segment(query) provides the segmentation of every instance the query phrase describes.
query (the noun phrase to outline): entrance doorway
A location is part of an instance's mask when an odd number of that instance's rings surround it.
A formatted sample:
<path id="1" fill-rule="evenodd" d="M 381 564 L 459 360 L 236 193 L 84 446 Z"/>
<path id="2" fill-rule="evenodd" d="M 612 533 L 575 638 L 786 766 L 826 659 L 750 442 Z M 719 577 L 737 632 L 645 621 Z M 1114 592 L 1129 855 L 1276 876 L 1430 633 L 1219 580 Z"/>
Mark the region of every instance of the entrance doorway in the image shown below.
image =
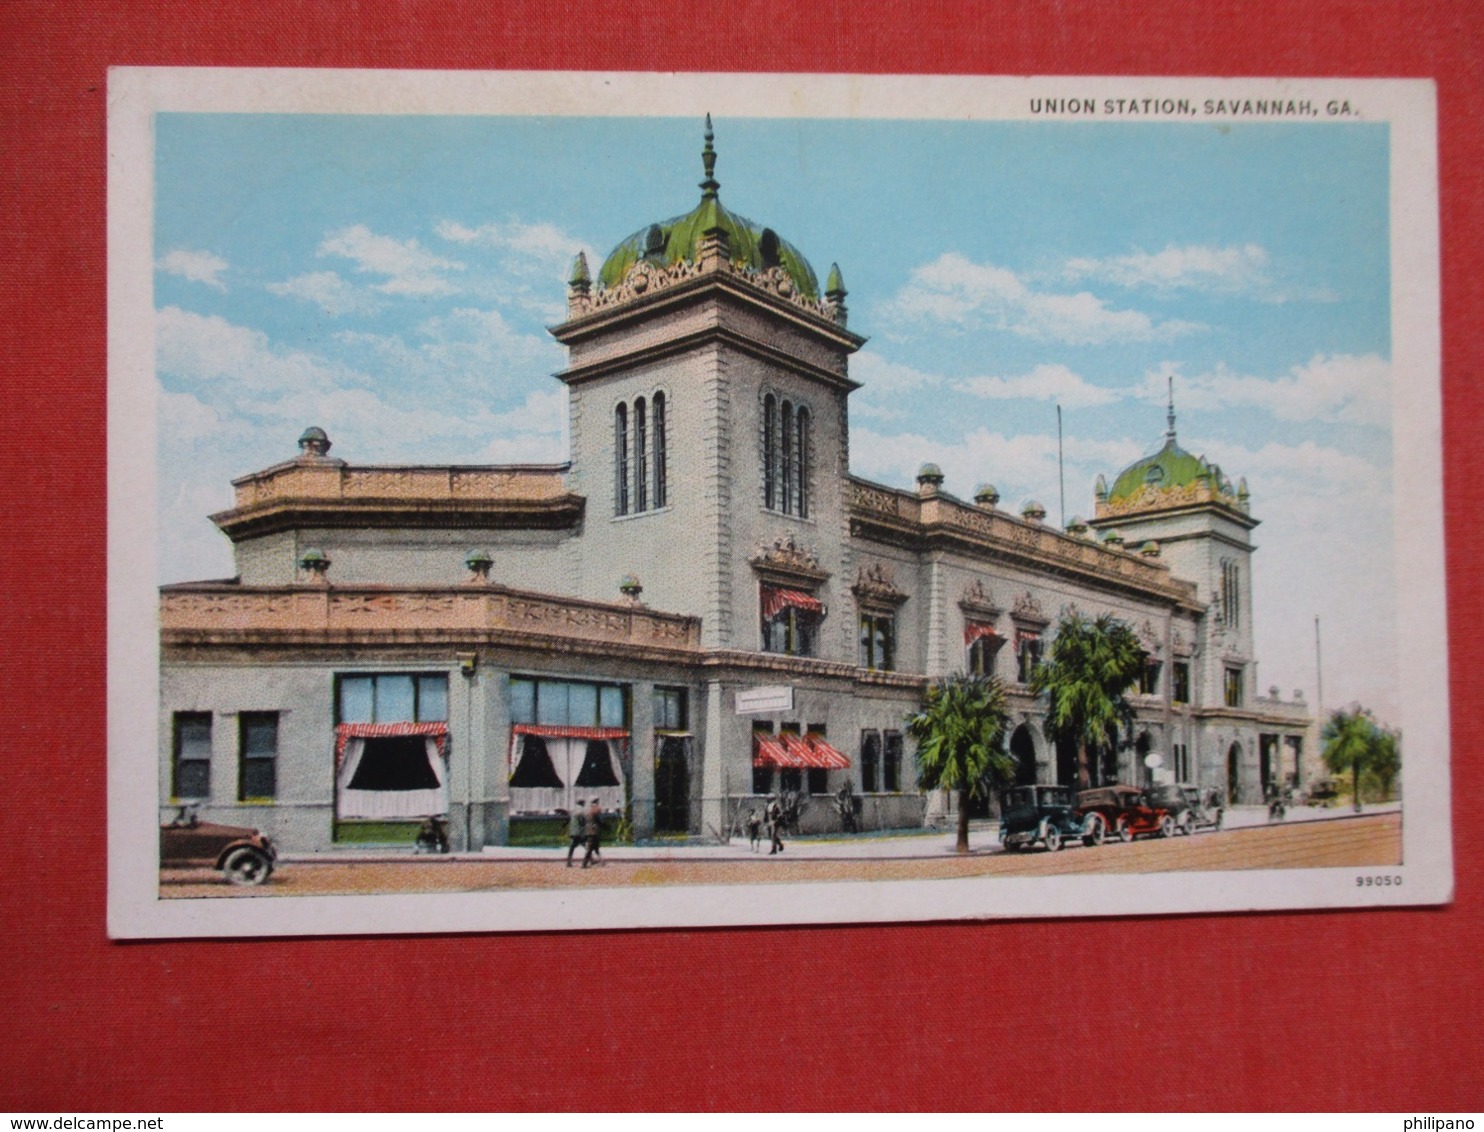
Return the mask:
<path id="1" fill-rule="evenodd" d="M 690 823 L 689 758 L 690 736 L 658 736 L 655 763 L 655 830 L 662 833 L 689 833 Z"/>
<path id="2" fill-rule="evenodd" d="M 1016 760 L 1015 785 L 1032 785 L 1036 783 L 1037 772 L 1034 743 L 1029 730 L 1025 725 L 1021 725 L 1013 733 L 1010 744 L 1010 753 Z"/>
<path id="3" fill-rule="evenodd" d="M 1056 743 L 1057 783 L 1069 786 L 1075 791 L 1084 788 L 1088 783 L 1082 781 L 1079 773 L 1078 754 L 1075 742 L 1065 739 L 1058 739 Z"/>
<path id="4" fill-rule="evenodd" d="M 1230 747 L 1227 754 L 1227 796 L 1229 804 L 1239 804 L 1242 800 L 1240 786 L 1241 781 L 1240 774 L 1241 749 L 1239 744 L 1233 743 Z"/>

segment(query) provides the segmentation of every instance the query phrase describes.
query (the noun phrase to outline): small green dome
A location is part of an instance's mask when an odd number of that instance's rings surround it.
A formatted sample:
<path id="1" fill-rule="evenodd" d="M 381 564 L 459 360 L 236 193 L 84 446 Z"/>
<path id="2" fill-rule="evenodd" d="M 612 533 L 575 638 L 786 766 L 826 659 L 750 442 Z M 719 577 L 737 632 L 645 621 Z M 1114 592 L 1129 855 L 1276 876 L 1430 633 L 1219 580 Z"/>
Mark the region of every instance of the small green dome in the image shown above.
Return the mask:
<path id="1" fill-rule="evenodd" d="M 1163 447 L 1155 453 L 1138 461 L 1126 468 L 1116 477 L 1104 500 L 1102 493 L 1102 480 L 1099 476 L 1099 501 L 1111 507 L 1137 500 L 1147 492 L 1157 494 L 1199 486 L 1216 499 L 1235 500 L 1234 489 L 1219 467 L 1182 449 L 1176 441 L 1174 404 L 1172 391 L 1167 418 L 1168 424 Z"/>
<path id="2" fill-rule="evenodd" d="M 703 191 L 699 205 L 689 213 L 643 227 L 618 244 L 606 258 L 598 273 L 598 280 L 605 289 L 619 286 L 631 268 L 642 260 L 660 268 L 684 261 L 694 262 L 698 258 L 703 234 L 715 228 L 726 234 L 730 260 L 759 272 L 776 266 L 783 269 L 792 283 L 806 298 L 819 299 L 819 285 L 815 272 L 799 250 L 771 229 L 728 210 L 718 199 L 719 184 L 713 176 L 715 157 L 710 119 L 707 115 L 704 156 L 706 178 L 699 184 Z"/>

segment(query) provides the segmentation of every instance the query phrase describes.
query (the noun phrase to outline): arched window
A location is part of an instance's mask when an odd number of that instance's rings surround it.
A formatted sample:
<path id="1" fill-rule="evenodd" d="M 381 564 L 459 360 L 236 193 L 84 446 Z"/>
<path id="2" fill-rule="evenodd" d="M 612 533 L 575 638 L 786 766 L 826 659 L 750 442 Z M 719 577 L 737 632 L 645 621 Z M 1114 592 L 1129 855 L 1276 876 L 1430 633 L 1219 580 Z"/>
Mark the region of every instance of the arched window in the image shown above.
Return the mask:
<path id="1" fill-rule="evenodd" d="M 795 440 L 793 407 L 790 402 L 785 400 L 781 406 L 780 469 L 779 480 L 779 509 L 786 514 L 791 513 L 794 494 L 794 458 Z"/>
<path id="2" fill-rule="evenodd" d="M 765 507 L 771 510 L 777 508 L 777 437 L 776 398 L 771 394 L 767 394 L 763 402 L 763 470 Z"/>
<path id="3" fill-rule="evenodd" d="M 627 405 L 620 403 L 615 410 L 614 456 L 615 462 L 614 476 L 615 482 L 615 513 L 620 516 L 629 514 L 629 463 L 628 454 L 629 434 Z"/>
<path id="4" fill-rule="evenodd" d="M 809 517 L 809 494 L 808 489 L 809 471 L 810 414 L 807 408 L 800 406 L 797 411 L 796 434 L 797 450 L 795 463 L 797 487 L 796 491 L 797 501 L 796 513 L 801 517 Z"/>
<path id="5" fill-rule="evenodd" d="M 666 461 L 667 457 L 666 416 L 666 399 L 663 392 L 655 392 L 652 402 L 652 412 L 654 481 L 653 504 L 656 508 L 664 508 L 667 503 L 667 476 Z"/>
<path id="6" fill-rule="evenodd" d="M 634 508 L 637 513 L 647 510 L 648 476 L 648 446 L 646 407 L 645 399 L 641 397 L 634 402 Z"/>

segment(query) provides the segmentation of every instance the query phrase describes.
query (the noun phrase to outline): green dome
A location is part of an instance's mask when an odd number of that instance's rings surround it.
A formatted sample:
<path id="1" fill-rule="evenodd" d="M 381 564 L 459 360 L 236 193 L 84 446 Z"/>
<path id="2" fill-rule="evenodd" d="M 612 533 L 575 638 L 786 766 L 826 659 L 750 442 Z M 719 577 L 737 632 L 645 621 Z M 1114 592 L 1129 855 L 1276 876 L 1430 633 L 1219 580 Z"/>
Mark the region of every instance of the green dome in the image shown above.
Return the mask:
<path id="1" fill-rule="evenodd" d="M 699 184 L 703 191 L 699 205 L 689 213 L 643 227 L 618 244 L 606 258 L 598 273 L 598 280 L 604 288 L 617 288 L 634 265 L 642 260 L 660 268 L 684 261 L 694 262 L 698 258 L 703 234 L 716 227 L 726 234 L 730 261 L 758 271 L 781 266 L 795 287 L 807 298 L 819 299 L 818 276 L 799 250 L 771 229 L 758 224 L 727 209 L 718 198 L 719 185 L 713 176 L 715 157 L 710 119 L 707 115 L 704 156 L 706 178 Z"/>
<path id="2" fill-rule="evenodd" d="M 1131 465 L 1119 474 L 1109 491 L 1108 502 L 1114 503 L 1135 498 L 1147 488 L 1159 490 L 1186 487 L 1201 481 L 1209 484 L 1213 490 L 1218 490 L 1219 471 L 1202 459 L 1180 448 L 1171 437 L 1160 451 Z"/>

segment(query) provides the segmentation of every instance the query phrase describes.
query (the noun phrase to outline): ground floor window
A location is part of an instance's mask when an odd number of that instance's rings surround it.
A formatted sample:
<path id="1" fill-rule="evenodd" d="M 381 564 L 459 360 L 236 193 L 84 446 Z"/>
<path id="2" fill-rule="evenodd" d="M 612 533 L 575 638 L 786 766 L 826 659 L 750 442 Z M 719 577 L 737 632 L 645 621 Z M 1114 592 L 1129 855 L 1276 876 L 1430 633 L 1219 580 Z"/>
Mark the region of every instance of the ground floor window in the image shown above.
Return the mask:
<path id="1" fill-rule="evenodd" d="M 408 821 L 448 812 L 447 766 L 448 732 L 446 723 L 409 723 L 341 724 L 337 729 L 336 815 L 338 819 Z"/>
<path id="2" fill-rule="evenodd" d="M 1187 744 L 1173 744 L 1172 749 L 1172 755 L 1174 763 L 1174 770 L 1176 781 L 1183 783 L 1193 782 Z"/>
<path id="3" fill-rule="evenodd" d="M 625 778 L 623 756 L 629 736 L 625 730 L 520 723 L 513 728 L 509 769 L 510 811 L 515 814 L 536 814 L 569 813 L 580 804 L 586 808 L 596 801 L 602 811 L 622 811 L 625 800 Z"/>
<path id="4" fill-rule="evenodd" d="M 881 751 L 880 732 L 873 730 L 864 730 L 861 734 L 860 751 L 862 790 L 867 793 L 876 793 L 879 788 L 879 772 Z"/>
<path id="5" fill-rule="evenodd" d="M 658 832 L 686 832 L 691 828 L 690 811 L 690 768 L 693 739 L 688 735 L 665 734 L 656 737 L 654 777 L 655 827 Z"/>
<path id="6" fill-rule="evenodd" d="M 511 675 L 509 682 L 510 719 L 513 724 L 553 727 L 582 727 L 608 729 L 627 729 L 627 687 L 615 684 L 545 679 Z"/>
<path id="7" fill-rule="evenodd" d="M 442 674 L 378 673 L 374 674 L 340 674 L 337 680 L 337 722 L 345 724 L 366 724 L 404 722 L 446 722 L 448 718 L 448 677 Z"/>
<path id="8" fill-rule="evenodd" d="M 902 788 L 901 781 L 901 771 L 903 748 L 903 735 L 899 732 L 887 731 L 883 733 L 883 791 L 888 792 L 900 792 Z"/>
<path id="9" fill-rule="evenodd" d="M 175 799 L 205 799 L 210 797 L 210 761 L 212 737 L 212 715 L 208 712 L 176 712 L 173 721 L 172 783 L 171 794 Z"/>
<path id="10" fill-rule="evenodd" d="M 239 715 L 239 773 L 238 796 L 240 801 L 272 800 L 276 795 L 276 768 L 278 745 L 278 712 L 244 712 Z"/>

